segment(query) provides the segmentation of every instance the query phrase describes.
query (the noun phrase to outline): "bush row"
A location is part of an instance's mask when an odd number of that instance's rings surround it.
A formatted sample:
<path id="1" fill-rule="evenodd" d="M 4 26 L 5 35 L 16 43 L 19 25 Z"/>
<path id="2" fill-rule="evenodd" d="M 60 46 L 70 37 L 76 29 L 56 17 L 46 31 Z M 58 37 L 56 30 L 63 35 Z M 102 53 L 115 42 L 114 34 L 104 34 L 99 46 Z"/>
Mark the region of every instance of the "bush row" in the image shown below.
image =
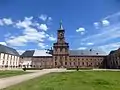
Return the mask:
<path id="1" fill-rule="evenodd" d="M 25 68 L 26 70 L 42 70 L 42 68 Z M 24 69 L 24 68 L 23 68 L 23 69 Z"/>
<path id="2" fill-rule="evenodd" d="M 89 70 L 94 69 L 89 67 L 87 68 L 78 68 L 80 70 Z M 76 70 L 77 68 L 65 68 L 68 70 Z"/>

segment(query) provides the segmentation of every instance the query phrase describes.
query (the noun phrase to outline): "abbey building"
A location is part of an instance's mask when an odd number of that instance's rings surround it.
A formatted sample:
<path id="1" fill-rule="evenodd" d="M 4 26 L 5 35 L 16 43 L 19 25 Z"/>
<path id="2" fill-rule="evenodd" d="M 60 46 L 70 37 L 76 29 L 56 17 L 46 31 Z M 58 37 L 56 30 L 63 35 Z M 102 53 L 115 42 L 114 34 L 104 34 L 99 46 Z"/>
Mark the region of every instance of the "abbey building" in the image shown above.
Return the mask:
<path id="1" fill-rule="evenodd" d="M 58 68 L 62 67 L 67 68 L 77 68 L 75 67 L 84 68 L 104 68 L 105 66 L 105 62 L 104 62 L 106 58 L 106 55 L 101 55 L 99 52 L 95 51 L 91 53 L 93 54 L 89 53 L 92 51 L 86 51 L 74 50 L 70 50 L 69 45 L 69 44 L 70 43 L 66 42 L 65 38 L 64 34 L 65 36 L 65 31 L 62 25 L 62 23 L 60 23 L 60 27 L 58 31 L 57 29 L 57 42 L 53 43 L 53 48 L 52 50 L 48 50 L 48 52 L 47 54 L 45 50 L 41 51 L 42 50 L 29 50 L 24 52 L 21 56 L 21 65 L 23 65 L 27 67 L 44 68 Z M 46 53 L 42 57 L 41 53 Z"/>

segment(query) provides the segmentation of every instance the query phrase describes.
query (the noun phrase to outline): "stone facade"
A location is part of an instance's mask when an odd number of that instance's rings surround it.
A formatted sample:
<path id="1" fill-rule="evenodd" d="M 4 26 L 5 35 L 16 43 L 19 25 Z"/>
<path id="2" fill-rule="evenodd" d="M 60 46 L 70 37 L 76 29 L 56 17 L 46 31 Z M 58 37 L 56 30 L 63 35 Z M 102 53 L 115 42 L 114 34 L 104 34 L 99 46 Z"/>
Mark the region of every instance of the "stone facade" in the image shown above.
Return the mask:
<path id="1" fill-rule="evenodd" d="M 14 68 L 19 67 L 19 56 L 14 55 L 6 53 L 0 53 L 0 68 Z"/>
<path id="2" fill-rule="evenodd" d="M 107 57 L 106 65 L 108 65 L 105 67 L 110 68 L 116 69 L 120 68 L 120 47 L 118 50 L 112 51 L 110 53 Z"/>
<path id="3" fill-rule="evenodd" d="M 40 57 L 34 57 L 32 61 L 32 63 L 33 67 L 40 68 L 52 68 L 53 63 L 52 58 L 51 56 L 44 56 Z"/>
<path id="4" fill-rule="evenodd" d="M 62 30 L 61 27 L 59 31 L 58 29 L 57 36 L 57 42 L 53 44 L 53 67 L 61 67 L 66 66 L 66 63 L 69 59 L 69 44 L 65 42 L 65 37 L 64 36 L 65 30 Z"/>

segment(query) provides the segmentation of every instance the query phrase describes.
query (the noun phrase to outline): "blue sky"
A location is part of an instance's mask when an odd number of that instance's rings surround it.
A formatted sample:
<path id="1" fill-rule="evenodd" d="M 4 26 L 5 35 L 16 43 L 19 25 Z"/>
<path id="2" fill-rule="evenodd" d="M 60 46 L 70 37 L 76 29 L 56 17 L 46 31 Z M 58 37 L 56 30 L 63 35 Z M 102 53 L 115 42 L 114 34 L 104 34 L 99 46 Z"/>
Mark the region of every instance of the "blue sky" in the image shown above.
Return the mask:
<path id="1" fill-rule="evenodd" d="M 66 41 L 69 42 L 70 48 L 71 49 L 91 49 L 89 48 L 102 50 L 108 53 L 110 51 L 119 48 L 120 44 L 120 0 L 68 0 L 0 0 L 0 12 L 1 10 L 0 17 L 0 43 L 14 48 L 18 50 L 35 49 L 41 49 L 50 48 L 55 41 L 56 43 L 56 34 L 57 30 L 59 27 L 59 21 L 62 19 L 65 30 Z"/>

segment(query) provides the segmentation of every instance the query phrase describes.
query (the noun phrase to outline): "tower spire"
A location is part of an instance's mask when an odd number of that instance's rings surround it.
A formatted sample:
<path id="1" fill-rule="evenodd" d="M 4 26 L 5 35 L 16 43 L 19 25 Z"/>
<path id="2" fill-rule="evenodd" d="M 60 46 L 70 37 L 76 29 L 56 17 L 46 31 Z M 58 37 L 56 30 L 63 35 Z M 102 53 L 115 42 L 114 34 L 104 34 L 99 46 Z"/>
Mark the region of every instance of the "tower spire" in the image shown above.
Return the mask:
<path id="1" fill-rule="evenodd" d="M 60 22 L 60 30 L 63 30 L 62 21 L 61 19 Z"/>

